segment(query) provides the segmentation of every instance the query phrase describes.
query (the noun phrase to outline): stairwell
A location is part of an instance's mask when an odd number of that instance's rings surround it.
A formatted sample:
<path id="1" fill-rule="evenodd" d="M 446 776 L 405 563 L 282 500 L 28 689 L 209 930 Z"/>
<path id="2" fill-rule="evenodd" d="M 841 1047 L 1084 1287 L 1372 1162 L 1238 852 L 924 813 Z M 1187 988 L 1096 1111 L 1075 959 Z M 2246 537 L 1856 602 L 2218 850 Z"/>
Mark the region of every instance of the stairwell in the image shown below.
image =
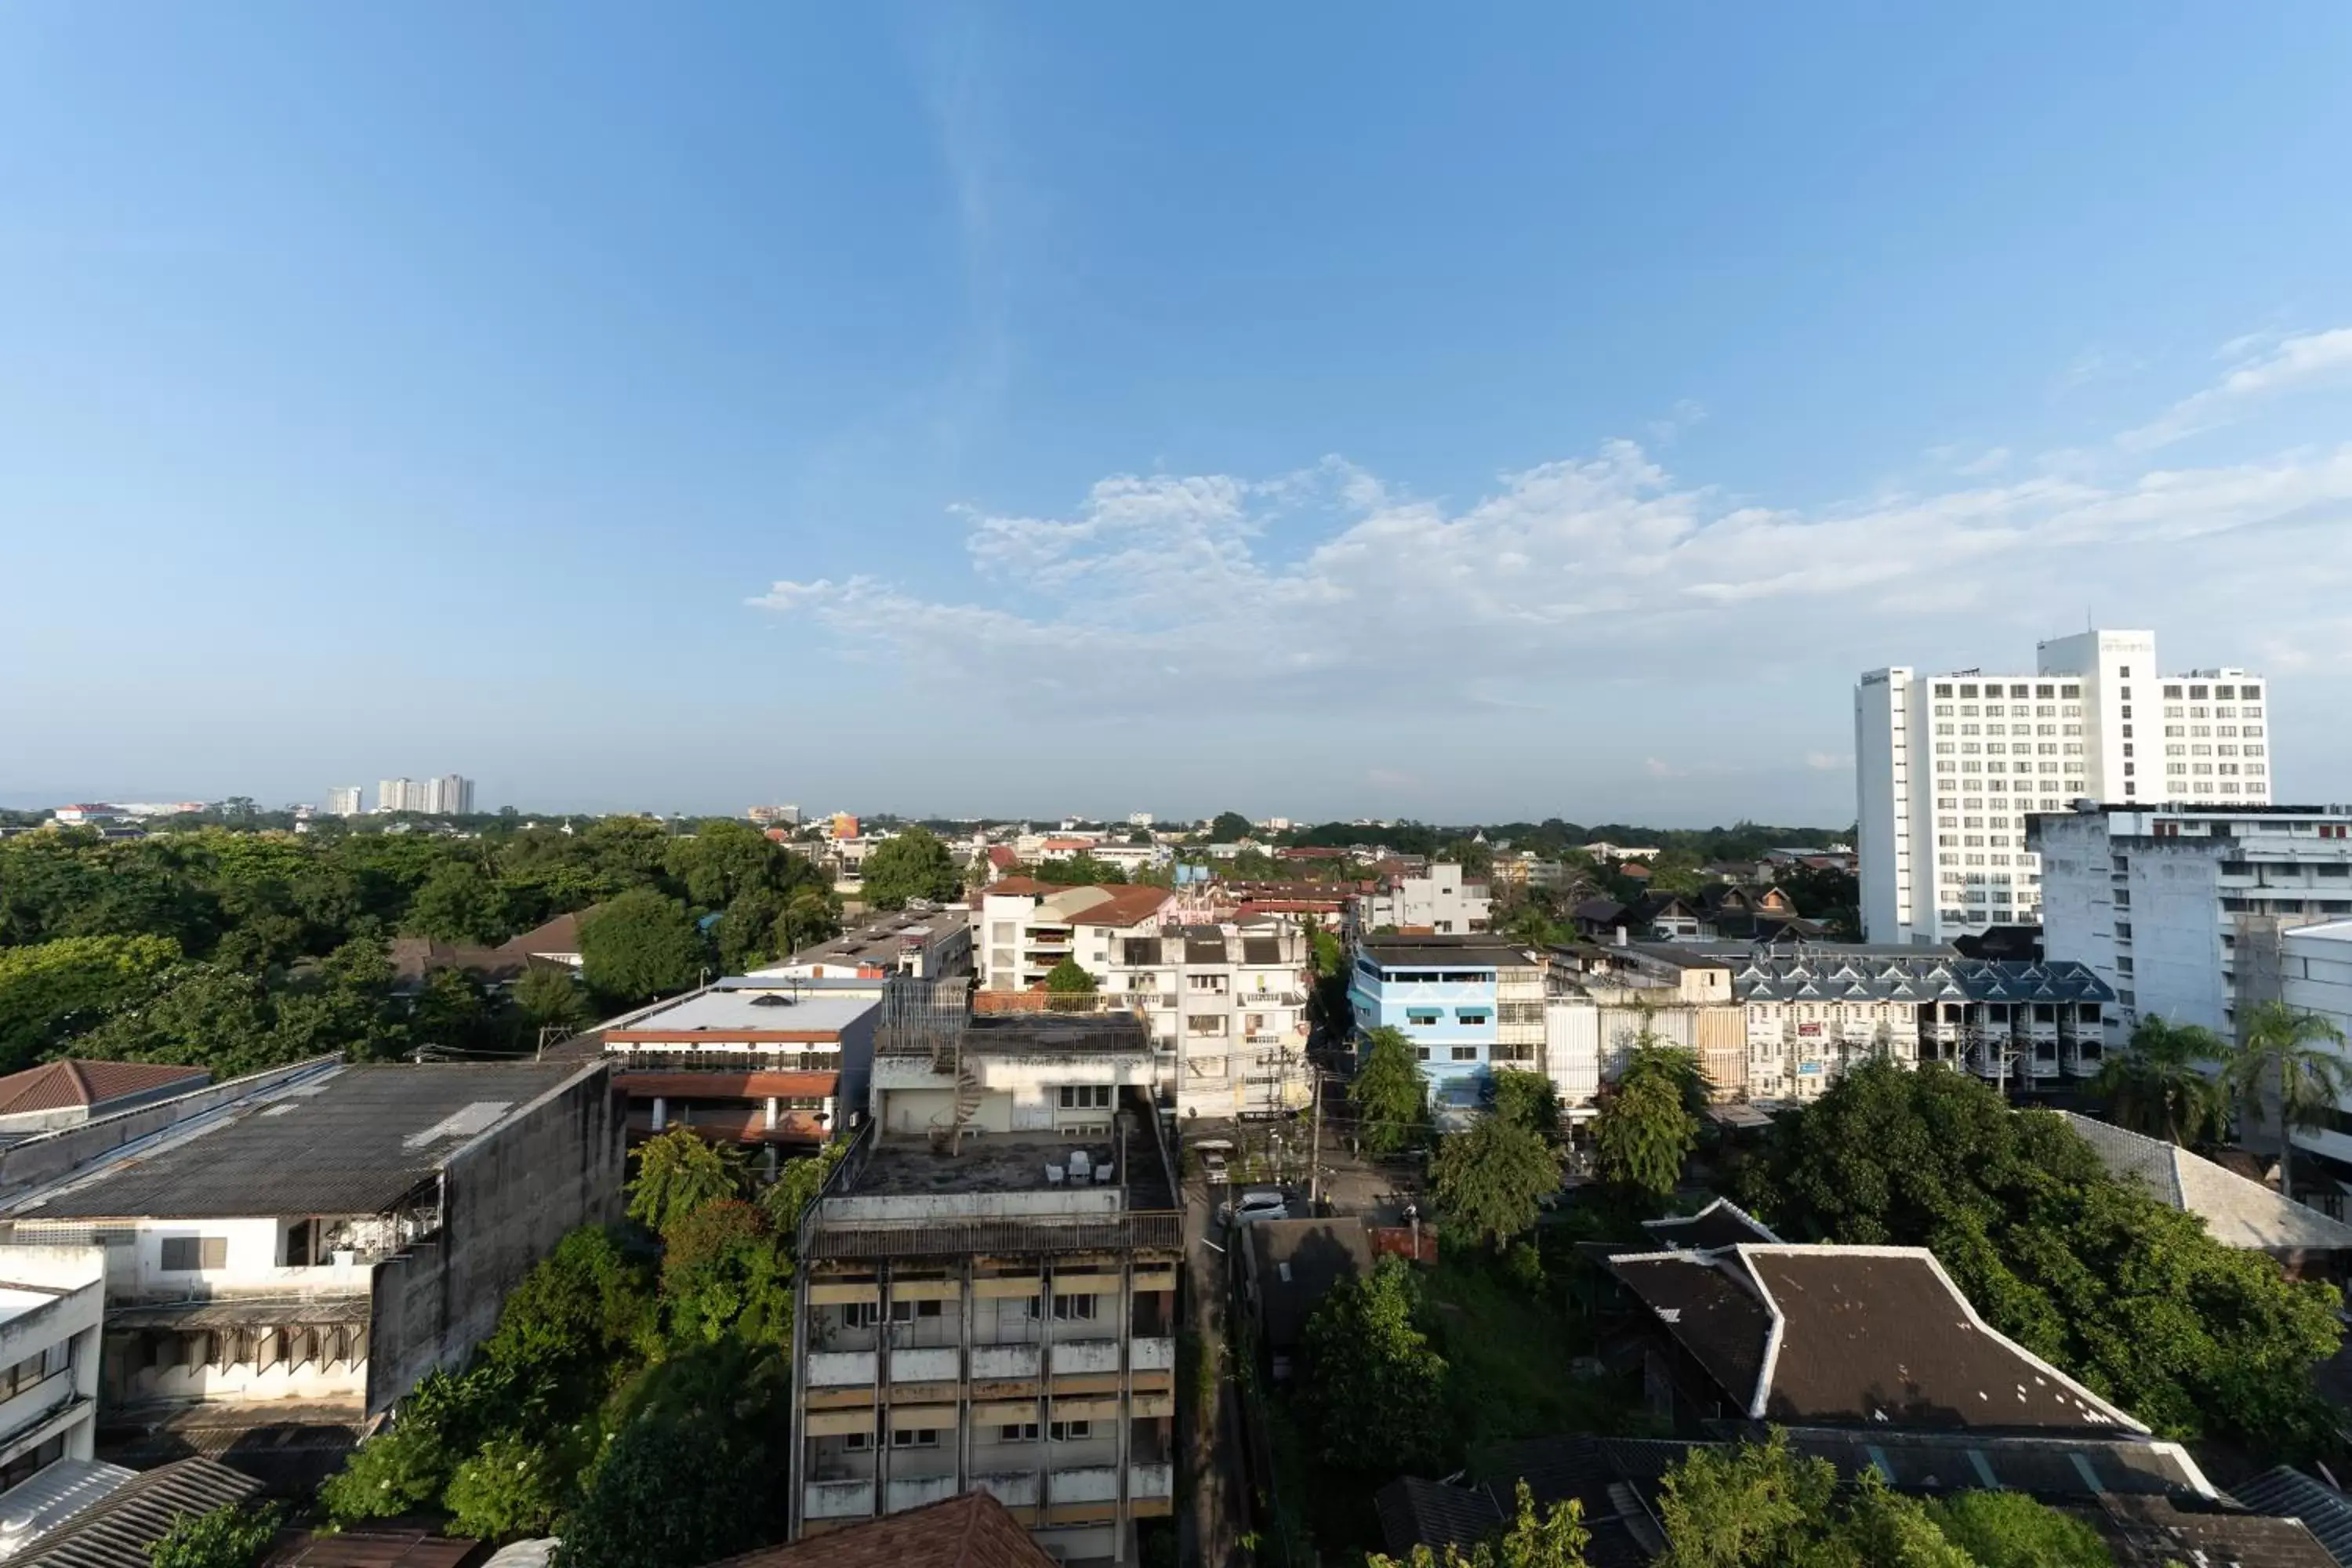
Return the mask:
<path id="1" fill-rule="evenodd" d="M 960 1152 L 961 1130 L 976 1113 L 984 1095 L 983 1088 L 970 1068 L 959 1062 L 954 1065 L 956 1086 L 952 1109 L 944 1119 L 934 1118 L 929 1135 L 933 1152 L 951 1154 Z"/>

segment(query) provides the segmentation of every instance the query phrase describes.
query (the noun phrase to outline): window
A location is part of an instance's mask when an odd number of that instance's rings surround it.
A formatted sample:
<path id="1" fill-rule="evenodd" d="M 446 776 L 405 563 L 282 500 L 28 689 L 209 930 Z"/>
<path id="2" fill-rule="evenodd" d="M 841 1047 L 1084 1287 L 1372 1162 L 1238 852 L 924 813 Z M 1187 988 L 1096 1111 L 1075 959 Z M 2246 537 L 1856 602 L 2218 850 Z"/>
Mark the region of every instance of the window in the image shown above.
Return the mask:
<path id="1" fill-rule="evenodd" d="M 1458 1062 L 1475 1062 L 1478 1058 L 1478 1047 L 1457 1045 L 1450 1047 L 1450 1059 Z"/>
<path id="2" fill-rule="evenodd" d="M 1091 1435 L 1091 1425 L 1088 1420 L 1051 1422 L 1048 1426 L 1049 1439 L 1054 1442 L 1086 1441 Z"/>
<path id="3" fill-rule="evenodd" d="M 1433 1026 L 1442 1022 L 1443 1015 L 1442 1009 L 1429 1008 L 1409 1008 L 1406 1013 L 1407 1024 L 1418 1026 Z"/>
<path id="4" fill-rule="evenodd" d="M 1037 1441 L 1040 1434 L 1040 1424 L 1034 1422 L 1003 1425 L 1000 1429 L 999 1441 L 1006 1443 L 1023 1443 Z"/>
<path id="5" fill-rule="evenodd" d="M 1485 1025 L 1492 1022 L 1492 1014 L 1488 1009 L 1482 1007 L 1455 1009 L 1457 1020 L 1463 1025 Z"/>
<path id="6" fill-rule="evenodd" d="M 1099 1298 L 1092 1294 L 1056 1294 L 1053 1298 L 1052 1313 L 1054 1320 L 1059 1321 L 1090 1321 L 1096 1319 Z"/>
<path id="7" fill-rule="evenodd" d="M 845 1451 L 855 1453 L 869 1451 L 873 1447 L 873 1435 L 869 1432 L 851 1432 L 841 1436 Z"/>
<path id="8" fill-rule="evenodd" d="M 1112 1086 L 1107 1085 L 1066 1085 L 1059 1088 L 1059 1104 L 1063 1110 L 1108 1110 L 1112 1102 Z"/>
<path id="9" fill-rule="evenodd" d="M 880 1321 L 881 1309 L 877 1301 L 855 1301 L 843 1304 L 841 1309 L 845 1326 L 853 1329 L 873 1328 Z"/>
<path id="10" fill-rule="evenodd" d="M 909 1323 L 919 1318 L 936 1318 L 941 1316 L 941 1303 L 936 1300 L 894 1300 L 890 1305 L 889 1321 L 899 1323 Z"/>
<path id="11" fill-rule="evenodd" d="M 176 1237 L 164 1238 L 162 1244 L 161 1268 L 165 1271 L 193 1271 L 225 1268 L 226 1264 L 226 1239 L 223 1237 Z"/>
<path id="12" fill-rule="evenodd" d="M 897 1448 L 935 1447 L 939 1446 L 940 1435 L 938 1428 L 927 1429 L 908 1429 L 895 1430 L 890 1434 L 891 1447 Z"/>

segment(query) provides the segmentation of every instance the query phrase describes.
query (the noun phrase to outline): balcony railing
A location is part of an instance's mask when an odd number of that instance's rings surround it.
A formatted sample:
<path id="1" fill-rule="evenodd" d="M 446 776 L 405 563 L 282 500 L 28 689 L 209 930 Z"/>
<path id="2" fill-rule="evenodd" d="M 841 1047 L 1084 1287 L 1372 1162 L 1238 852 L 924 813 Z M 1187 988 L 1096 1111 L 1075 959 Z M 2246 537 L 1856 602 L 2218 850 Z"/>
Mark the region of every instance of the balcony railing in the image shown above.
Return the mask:
<path id="1" fill-rule="evenodd" d="M 869 1518 L 874 1512 L 875 1487 L 871 1480 L 858 1481 L 822 1481 L 810 1484 L 804 1489 L 803 1513 L 809 1519 Z"/>
<path id="2" fill-rule="evenodd" d="M 1067 1215 L 965 1220 L 920 1220 L 818 1223 L 807 1238 L 804 1256 L 813 1259 L 932 1257 L 977 1253 L 1023 1255 L 1089 1251 L 1172 1250 L 1181 1246 L 1183 1215 L 1172 1210 L 1112 1215 Z"/>

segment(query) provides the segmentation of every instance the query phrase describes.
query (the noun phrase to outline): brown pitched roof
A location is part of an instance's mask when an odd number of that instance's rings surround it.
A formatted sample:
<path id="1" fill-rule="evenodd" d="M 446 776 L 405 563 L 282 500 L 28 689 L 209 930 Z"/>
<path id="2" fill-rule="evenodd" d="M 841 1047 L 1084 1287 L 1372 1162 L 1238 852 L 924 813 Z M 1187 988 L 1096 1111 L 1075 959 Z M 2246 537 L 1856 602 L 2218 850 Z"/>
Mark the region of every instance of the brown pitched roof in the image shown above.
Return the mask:
<path id="1" fill-rule="evenodd" d="M 1042 1549 L 993 1496 L 976 1489 L 948 1500 L 813 1536 L 796 1543 L 769 1548 L 726 1560 L 709 1568 L 1056 1568 L 1055 1560 Z"/>
<path id="2" fill-rule="evenodd" d="M 115 1099 L 177 1083 L 193 1089 L 210 1079 L 208 1070 L 199 1067 L 67 1058 L 42 1065 L 0 1078 L 0 1116 L 79 1107 L 95 1107 Z"/>
<path id="3" fill-rule="evenodd" d="M 1071 917 L 1071 924 L 1118 929 L 1133 926 L 1150 918 L 1173 898 L 1168 890 L 1148 885 L 1114 886 L 1099 889 L 1109 896 Z"/>

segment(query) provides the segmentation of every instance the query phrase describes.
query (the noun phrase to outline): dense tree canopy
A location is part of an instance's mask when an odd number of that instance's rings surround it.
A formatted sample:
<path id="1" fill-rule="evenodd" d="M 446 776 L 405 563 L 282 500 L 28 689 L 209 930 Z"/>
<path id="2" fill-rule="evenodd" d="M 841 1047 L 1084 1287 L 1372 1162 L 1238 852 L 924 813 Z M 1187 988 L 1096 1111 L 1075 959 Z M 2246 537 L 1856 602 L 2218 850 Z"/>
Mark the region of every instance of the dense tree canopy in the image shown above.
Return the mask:
<path id="1" fill-rule="evenodd" d="M 2227 1436 L 2281 1455 L 2301 1454 L 2327 1438 L 2335 1425 L 2312 1387 L 2312 1368 L 2335 1352 L 2340 1335 L 2334 1287 L 2290 1281 L 2268 1256 L 2222 1247 L 2198 1220 L 2110 1177 L 2091 1147 L 2050 1112 L 2011 1110 L 1980 1080 L 1932 1064 L 1912 1071 L 1874 1060 L 1853 1068 L 1819 1102 L 1778 1122 L 1767 1152 L 1748 1174 L 1749 1204 L 1787 1239 L 1928 1246 L 1986 1321 L 2168 1436 Z"/>
<path id="2" fill-rule="evenodd" d="M 961 886 L 962 877 L 944 843 L 926 829 L 912 826 L 886 840 L 865 855 L 861 870 L 863 901 L 878 910 L 897 910 L 916 900 L 943 900 L 954 897 Z"/>
<path id="3" fill-rule="evenodd" d="M 712 954 L 685 903 L 647 889 L 625 893 L 595 908 L 581 921 L 579 937 L 583 975 L 590 986 L 614 1005 L 625 1005 L 694 987 L 707 975 Z"/>
<path id="4" fill-rule="evenodd" d="M 2110 1121 L 2144 1134 L 2187 1145 L 2221 1138 L 2229 1123 L 2229 1089 L 2220 1069 L 2230 1047 L 2210 1031 L 2195 1025 L 2175 1026 L 2152 1014 L 2138 1021 L 2126 1047 L 2106 1058 L 2089 1088 Z"/>
<path id="5" fill-rule="evenodd" d="M 1696 1108 L 1705 1103 L 1706 1085 L 1694 1057 L 1688 1051 L 1646 1042 L 1635 1047 L 1614 1085 L 1601 1099 L 1595 1131 L 1598 1169 L 1602 1178 L 1622 1190 L 1654 1202 L 1669 1194 L 1680 1180 L 1685 1163 L 1696 1145 L 1700 1126 Z"/>
<path id="6" fill-rule="evenodd" d="M 1447 1440 L 1448 1426 L 1444 1405 L 1446 1363 L 1414 1321 L 1419 1289 L 1409 1266 L 1396 1258 L 1383 1258 L 1370 1275 L 1342 1282 L 1330 1289 L 1309 1321 L 1303 1338 L 1309 1375 L 1299 1384 L 1322 1461 L 1338 1469 L 1382 1477 L 1437 1460 Z"/>
<path id="7" fill-rule="evenodd" d="M 1533 1228 L 1540 1215 L 1542 1200 L 1559 1192 L 1562 1178 L 1562 1158 L 1556 1145 L 1539 1132 L 1498 1112 L 1480 1116 L 1466 1129 L 1442 1138 L 1432 1168 L 1433 1184 L 1450 1235 L 1459 1235 L 1496 1248 Z"/>
<path id="8" fill-rule="evenodd" d="M 1475 1542 L 1467 1552 L 1450 1543 L 1441 1556 L 1425 1545 L 1417 1545 L 1404 1564 L 1377 1552 L 1367 1559 L 1367 1568 L 1586 1568 L 1585 1550 L 1591 1535 L 1582 1523 L 1581 1503 L 1574 1498 L 1538 1510 L 1529 1485 L 1522 1479 L 1516 1487 L 1516 1510 L 1513 1521 L 1492 1537 Z"/>
<path id="9" fill-rule="evenodd" d="M 1361 1047 L 1358 1069 L 1347 1091 L 1357 1119 L 1357 1136 L 1363 1149 L 1379 1156 L 1408 1146 L 1426 1123 L 1427 1088 L 1410 1039 L 1398 1028 L 1384 1025 L 1370 1030 Z"/>

